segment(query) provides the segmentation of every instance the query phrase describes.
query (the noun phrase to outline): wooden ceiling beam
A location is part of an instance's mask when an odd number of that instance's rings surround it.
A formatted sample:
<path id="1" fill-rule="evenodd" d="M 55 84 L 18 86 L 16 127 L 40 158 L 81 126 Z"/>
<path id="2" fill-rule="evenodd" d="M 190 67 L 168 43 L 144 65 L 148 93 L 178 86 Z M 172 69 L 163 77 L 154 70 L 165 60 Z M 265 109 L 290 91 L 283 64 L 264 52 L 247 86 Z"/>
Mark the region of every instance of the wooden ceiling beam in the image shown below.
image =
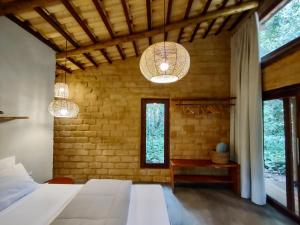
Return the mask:
<path id="1" fill-rule="evenodd" d="M 152 28 L 152 6 L 151 1 L 153 0 L 146 0 L 146 4 L 147 16 L 147 28 L 149 32 Z M 152 37 L 149 37 L 149 45 L 152 45 Z"/>
<path id="2" fill-rule="evenodd" d="M 192 6 L 193 0 L 188 0 L 188 2 L 185 12 L 184 18 L 183 18 L 184 20 L 188 19 L 190 11 Z M 182 26 L 179 32 L 178 39 L 177 37 L 177 41 L 179 44 L 184 30 L 184 26 L 183 28 Z"/>
<path id="3" fill-rule="evenodd" d="M 109 64 L 112 64 L 112 61 L 108 55 L 105 49 L 100 49 L 100 51 L 103 55 L 106 60 L 107 60 Z"/>
<path id="4" fill-rule="evenodd" d="M 129 32 L 129 34 L 132 34 L 133 32 L 133 25 L 131 19 L 130 20 L 131 16 L 129 10 L 126 3 L 126 0 L 121 0 L 121 5 L 122 3 L 123 10 L 126 20 Z M 134 50 L 137 57 L 139 56 L 138 48 L 137 45 L 135 41 L 131 42 L 133 43 Z"/>
<path id="5" fill-rule="evenodd" d="M 112 39 L 116 38 L 115 37 L 115 35 L 112 29 L 112 27 L 109 20 L 108 21 L 108 17 L 104 9 L 103 4 L 101 1 L 97 0 L 92 0 L 97 11 L 104 24 Z M 124 60 L 126 57 L 122 49 L 119 45 L 116 45 L 118 51 L 122 59 Z"/>
<path id="6" fill-rule="evenodd" d="M 231 15 L 230 15 L 226 17 L 218 29 L 215 34 L 216 35 L 220 34 L 223 29 L 229 21 L 231 19 Z"/>
<path id="7" fill-rule="evenodd" d="M 95 43 L 99 41 L 97 39 L 96 37 L 91 31 L 87 24 L 86 23 L 79 15 L 76 11 L 72 4 L 67 0 L 62 0 L 62 2 L 66 8 L 73 17 L 84 31 L 89 38 Z"/>
<path id="8" fill-rule="evenodd" d="M 39 32 L 36 31 L 32 28 L 30 23 L 28 22 L 30 21 L 22 21 L 15 16 L 16 15 L 11 14 L 7 14 L 6 17 L 17 24 L 31 34 L 48 46 L 53 49 L 53 50 L 57 52 L 61 52 L 62 51 L 56 44 L 42 36 Z"/>
<path id="9" fill-rule="evenodd" d="M 61 0 L 17 0 L 13 1 L 5 3 L 0 3 L 0 16 L 10 14 L 17 14 L 28 11 L 32 10 L 33 8 L 40 7 L 52 6 L 53 5 L 60 4 L 61 2 Z"/>
<path id="10" fill-rule="evenodd" d="M 36 7 L 35 10 L 38 14 L 42 17 L 57 31 L 66 39 L 76 48 L 78 48 L 80 47 L 78 43 L 64 30 L 59 22 L 45 9 L 38 7 Z"/>
<path id="11" fill-rule="evenodd" d="M 193 32 L 189 41 L 192 42 L 194 39 L 200 27 L 201 23 L 198 23 L 195 27 L 194 31 Z M 211 4 L 212 0 L 208 0 L 205 5 L 203 10 L 200 15 L 201 16 L 206 14 Z"/>
<path id="12" fill-rule="evenodd" d="M 170 20 L 173 4 L 173 0 L 169 0 L 168 3 L 167 15 L 166 20 L 166 25 L 170 24 Z M 164 37 L 164 41 L 167 41 L 168 37 L 168 32 L 165 32 Z"/>
<path id="13" fill-rule="evenodd" d="M 198 16 L 194 17 L 184 20 L 176 22 L 171 23 L 165 26 L 165 31 L 177 30 L 177 29 L 206 21 L 210 21 L 219 17 L 226 17 L 238 13 L 257 8 L 258 6 L 258 1 L 249 1 L 236 6 L 230 6 L 225 8 L 221 10 L 211 11 L 202 16 Z M 68 55 L 76 55 L 92 51 L 99 49 L 104 49 L 108 47 L 114 46 L 126 42 L 131 42 L 131 41 L 149 37 L 160 34 L 164 32 L 164 26 L 161 26 L 154 28 L 150 31 L 145 31 L 131 34 L 131 35 L 120 36 L 110 40 L 102 41 L 98 43 L 82 47 L 68 51 Z M 64 58 L 64 54 L 58 53 L 56 58 Z"/>
<path id="14" fill-rule="evenodd" d="M 92 33 L 90 29 L 86 23 L 79 15 L 76 11 L 72 4 L 67 0 L 62 0 L 62 2 L 66 8 L 73 17 L 84 31 L 89 38 L 95 43 L 99 42 L 98 41 L 96 36 Z M 90 55 L 86 53 L 84 55 L 91 63 L 97 67 L 98 67 L 98 65 L 94 60 L 91 55 Z"/>
<path id="15" fill-rule="evenodd" d="M 56 63 L 56 68 L 64 71 L 71 74 L 72 72 L 72 70 L 58 63 Z"/>
<path id="16" fill-rule="evenodd" d="M 202 38 L 206 38 L 214 24 L 215 24 L 216 20 L 212 20 L 214 21 L 210 22 L 208 27 L 202 37 Z"/>
<path id="17" fill-rule="evenodd" d="M 45 9 L 38 7 L 36 7 L 35 10 L 38 14 L 42 17 L 57 31 L 69 42 L 77 49 L 80 48 L 80 45 L 64 30 L 58 20 L 54 17 Z M 68 59 L 79 68 L 84 70 L 84 68 L 82 64 L 69 57 Z"/>
<path id="18" fill-rule="evenodd" d="M 84 53 L 83 55 L 96 67 L 100 66 L 98 64 L 89 53 Z"/>
<path id="19" fill-rule="evenodd" d="M 230 27 L 228 30 L 228 31 L 232 31 L 243 19 L 245 16 L 244 12 L 243 14 L 242 12 L 235 21 Z M 237 0 L 237 5 L 238 5 L 242 4 L 243 0 Z"/>
<path id="20" fill-rule="evenodd" d="M 234 30 L 237 25 L 242 21 L 247 14 L 247 12 L 242 12 L 235 21 L 230 27 L 228 30 L 229 31 L 230 31 Z"/>
<path id="21" fill-rule="evenodd" d="M 77 61 L 70 57 L 67 57 L 67 61 L 68 60 L 82 70 L 86 70 L 85 69 L 81 63 Z"/>
<path id="22" fill-rule="evenodd" d="M 217 19 L 215 19 L 211 22 L 210 23 L 207 30 L 205 32 L 203 36 L 203 38 L 206 38 L 209 33 L 211 29 L 215 23 Z M 228 3 L 229 0 L 223 0 L 223 1 L 219 9 L 221 9 L 225 8 L 227 3 Z"/>

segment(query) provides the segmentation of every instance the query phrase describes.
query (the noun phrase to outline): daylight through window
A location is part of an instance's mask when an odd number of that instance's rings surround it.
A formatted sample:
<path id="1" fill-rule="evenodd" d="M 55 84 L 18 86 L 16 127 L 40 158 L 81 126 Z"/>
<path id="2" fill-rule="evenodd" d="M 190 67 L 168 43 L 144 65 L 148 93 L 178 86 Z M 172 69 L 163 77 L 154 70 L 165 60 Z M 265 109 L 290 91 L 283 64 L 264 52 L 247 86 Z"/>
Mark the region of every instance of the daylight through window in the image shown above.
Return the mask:
<path id="1" fill-rule="evenodd" d="M 169 136 L 168 132 L 169 128 L 169 120 L 168 115 L 169 105 L 169 101 L 165 99 L 142 99 L 142 127 L 141 166 L 144 167 L 168 167 L 168 154 Z"/>
<path id="2" fill-rule="evenodd" d="M 267 20 L 261 24 L 260 29 L 259 37 L 260 45 L 260 56 L 262 57 L 270 53 L 284 45 L 300 36 L 300 0 L 291 0 Z"/>

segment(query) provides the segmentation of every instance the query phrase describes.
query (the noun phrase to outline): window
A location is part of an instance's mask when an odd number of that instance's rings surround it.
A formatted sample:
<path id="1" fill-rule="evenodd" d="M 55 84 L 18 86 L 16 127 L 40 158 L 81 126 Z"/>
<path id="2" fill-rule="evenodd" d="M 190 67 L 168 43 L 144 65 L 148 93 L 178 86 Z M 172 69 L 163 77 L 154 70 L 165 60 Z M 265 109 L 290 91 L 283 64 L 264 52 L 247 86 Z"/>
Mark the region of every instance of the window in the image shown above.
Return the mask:
<path id="1" fill-rule="evenodd" d="M 141 129 L 141 167 L 146 168 L 167 168 L 169 165 L 169 99 L 142 99 L 141 104 L 142 120 Z"/>
<path id="2" fill-rule="evenodd" d="M 293 40 L 300 36 L 300 0 L 290 0 L 281 8 L 261 24 L 259 37 L 260 41 L 260 56 L 263 57 Z"/>

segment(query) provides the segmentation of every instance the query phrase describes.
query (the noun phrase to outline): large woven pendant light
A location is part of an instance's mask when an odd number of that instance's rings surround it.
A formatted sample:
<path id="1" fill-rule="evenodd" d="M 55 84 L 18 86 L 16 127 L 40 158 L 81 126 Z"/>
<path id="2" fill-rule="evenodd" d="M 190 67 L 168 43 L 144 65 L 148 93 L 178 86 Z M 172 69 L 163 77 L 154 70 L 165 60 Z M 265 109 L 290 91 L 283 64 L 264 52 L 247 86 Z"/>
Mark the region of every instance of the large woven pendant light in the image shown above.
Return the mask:
<path id="1" fill-rule="evenodd" d="M 55 117 L 60 117 L 71 118 L 76 117 L 79 112 L 79 108 L 77 104 L 70 100 L 66 99 L 55 99 L 49 104 L 48 111 Z"/>
<path id="2" fill-rule="evenodd" d="M 170 83 L 175 82 L 181 79 L 188 73 L 190 66 L 190 56 L 187 50 L 181 45 L 174 42 L 166 42 L 162 42 L 156 43 L 148 47 L 143 53 L 140 60 L 140 69 L 145 78 L 152 82 L 157 83 Z M 165 0 L 164 1 L 164 21 L 165 19 Z M 165 32 L 165 22 L 164 24 L 164 34 Z"/>
<path id="3" fill-rule="evenodd" d="M 59 117 L 70 118 L 75 117 L 77 116 L 79 112 L 79 108 L 77 104 L 72 101 L 68 99 L 69 95 L 69 89 L 67 84 L 66 83 L 66 71 L 64 74 L 64 82 L 55 83 L 54 90 L 54 100 L 50 103 L 48 107 L 48 111 L 55 117 Z M 66 49 L 65 64 L 66 66 L 67 54 L 67 39 L 66 41 Z"/>

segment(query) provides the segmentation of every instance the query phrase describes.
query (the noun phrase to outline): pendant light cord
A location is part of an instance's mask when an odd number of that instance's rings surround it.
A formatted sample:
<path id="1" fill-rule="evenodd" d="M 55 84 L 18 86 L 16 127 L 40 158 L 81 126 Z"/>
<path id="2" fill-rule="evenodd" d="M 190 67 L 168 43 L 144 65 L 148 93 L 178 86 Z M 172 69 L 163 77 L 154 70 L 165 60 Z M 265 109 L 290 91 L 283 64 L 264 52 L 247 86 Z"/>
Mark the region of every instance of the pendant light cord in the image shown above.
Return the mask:
<path id="1" fill-rule="evenodd" d="M 67 40 L 66 38 L 65 47 L 65 66 L 66 68 L 67 60 Z M 64 75 L 64 82 L 66 85 L 66 71 L 63 72 L 65 72 Z"/>
<path id="2" fill-rule="evenodd" d="M 165 0 L 164 1 L 164 8 L 163 6 L 164 10 L 164 14 L 163 12 L 164 17 L 164 21 L 163 19 L 164 22 L 163 25 L 164 35 L 165 33 L 165 18 L 166 20 L 165 15 Z"/>
<path id="3" fill-rule="evenodd" d="M 165 25 L 166 21 L 165 14 L 165 0 L 164 1 L 164 5 L 163 10 L 164 10 L 163 14 L 164 18 L 163 20 L 163 24 L 164 38 L 163 36 L 164 40 L 164 61 L 166 64 L 166 54 L 165 39 Z M 165 76 L 166 75 L 166 71 L 164 71 Z"/>

